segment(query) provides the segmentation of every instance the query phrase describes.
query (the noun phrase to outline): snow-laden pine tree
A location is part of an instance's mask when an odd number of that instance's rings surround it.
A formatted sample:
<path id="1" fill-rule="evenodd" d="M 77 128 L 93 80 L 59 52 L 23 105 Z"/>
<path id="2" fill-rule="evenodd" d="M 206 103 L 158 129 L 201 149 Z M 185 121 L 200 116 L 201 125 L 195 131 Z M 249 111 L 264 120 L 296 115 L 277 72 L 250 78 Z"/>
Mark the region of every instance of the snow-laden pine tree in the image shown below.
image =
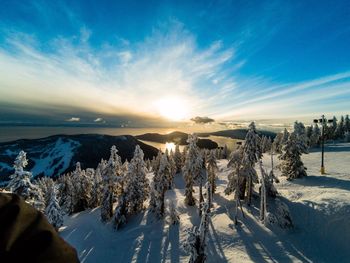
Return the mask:
<path id="1" fill-rule="evenodd" d="M 149 193 L 149 182 L 146 176 L 146 172 L 145 163 L 143 159 L 144 158 L 144 154 L 142 150 L 138 144 L 135 149 L 134 155 L 130 162 L 128 171 L 126 175 L 125 181 L 125 186 L 126 200 L 128 203 L 128 213 L 136 213 L 140 211 L 144 208 L 144 203 L 148 197 Z"/>
<path id="2" fill-rule="evenodd" d="M 185 203 L 190 206 L 196 205 L 195 204 L 195 200 L 193 196 L 193 188 L 194 180 L 199 177 L 201 177 L 201 172 L 203 164 L 203 162 L 199 152 L 199 150 L 196 144 L 198 140 L 196 135 L 192 134 L 194 135 L 189 135 L 187 140 L 188 144 L 188 148 L 184 165 L 183 169 L 183 173 L 185 180 L 186 185 L 185 194 Z"/>
<path id="3" fill-rule="evenodd" d="M 113 215 L 113 203 L 116 195 L 118 191 L 123 191 L 123 176 L 121 173 L 121 159 L 117 153 L 118 151 L 115 146 L 111 146 L 111 154 L 109 159 L 106 165 L 103 170 L 102 174 L 103 186 L 104 186 L 103 191 L 102 197 L 101 214 L 101 218 L 103 222 L 109 221 Z"/>
<path id="4" fill-rule="evenodd" d="M 208 181 L 209 181 L 212 188 L 211 191 L 212 194 L 214 194 L 216 189 L 216 173 L 218 169 L 217 163 L 214 151 L 212 149 L 206 159 L 207 165 Z"/>
<path id="5" fill-rule="evenodd" d="M 172 201 L 171 200 L 168 204 L 168 208 L 169 210 L 168 215 L 169 213 L 170 224 L 173 225 L 179 224 L 180 220 L 180 218 L 175 206 L 174 202 Z"/>
<path id="6" fill-rule="evenodd" d="M 224 159 L 227 159 L 229 156 L 229 151 L 227 145 L 225 144 L 222 150 L 222 157 L 220 158 Z"/>
<path id="7" fill-rule="evenodd" d="M 345 120 L 343 116 L 341 116 L 341 118 L 338 124 L 336 129 L 335 134 L 336 139 L 343 139 L 345 134 Z"/>
<path id="8" fill-rule="evenodd" d="M 170 171 L 168 183 L 168 189 L 172 189 L 174 182 L 174 178 L 176 173 L 177 167 L 176 169 L 176 164 L 174 158 L 174 154 L 172 150 L 171 149 L 169 156 L 167 156 L 168 160 L 168 163 Z"/>
<path id="9" fill-rule="evenodd" d="M 345 116 L 344 127 L 344 132 L 347 133 L 345 132 L 350 132 L 350 120 L 349 115 L 347 115 Z"/>
<path id="10" fill-rule="evenodd" d="M 244 198 L 244 194 L 247 175 L 247 173 L 243 164 L 243 148 L 241 147 L 232 152 L 227 167 L 232 169 L 228 175 L 228 182 L 227 186 L 225 190 L 225 194 L 228 195 L 234 192 L 235 208 L 235 216 L 234 220 L 236 226 L 238 222 L 237 220 L 238 210 L 240 206 L 243 217 L 244 215 L 240 200 Z"/>
<path id="11" fill-rule="evenodd" d="M 161 158 L 159 169 L 154 175 L 152 184 L 151 188 L 150 199 L 150 209 L 157 214 L 158 218 L 160 218 L 164 216 L 165 201 L 165 193 L 168 188 L 169 182 L 169 175 L 171 172 L 169 163 L 166 154 L 163 154 Z"/>
<path id="12" fill-rule="evenodd" d="M 174 159 L 176 167 L 176 173 L 182 172 L 181 171 L 183 164 L 183 160 L 182 155 L 179 148 L 179 147 L 178 143 L 175 147 Z"/>
<path id="13" fill-rule="evenodd" d="M 157 172 L 159 170 L 160 162 L 161 158 L 163 154 L 161 150 L 159 148 L 159 150 L 156 157 L 152 160 L 152 170 L 153 172 Z"/>
<path id="14" fill-rule="evenodd" d="M 42 191 L 41 191 L 40 187 L 30 182 L 31 177 L 32 179 L 32 173 L 23 169 L 28 165 L 28 161 L 26 157 L 26 153 L 24 151 L 20 151 L 14 162 L 13 166 L 15 170 L 14 174 L 10 176 L 10 181 L 7 187 L 10 191 L 19 195 L 28 203 L 30 204 L 40 211 L 43 211 L 45 207 L 45 202 Z"/>
<path id="15" fill-rule="evenodd" d="M 69 214 L 69 215 L 73 213 L 75 200 L 74 202 L 74 198 L 75 196 L 74 192 L 74 188 L 71 175 L 69 173 L 64 175 L 60 176 L 59 181 L 59 189 L 60 203 L 59 203 L 65 213 Z"/>
<path id="16" fill-rule="evenodd" d="M 91 208 L 93 208 L 97 207 L 101 205 L 102 197 L 103 186 L 102 181 L 101 168 L 101 164 L 99 164 L 95 171 L 94 175 L 92 179 L 91 197 L 90 204 Z"/>
<path id="17" fill-rule="evenodd" d="M 50 199 L 45 210 L 45 214 L 50 224 L 58 231 L 58 230 L 63 224 L 63 214 L 61 208 L 57 199 L 56 191 L 56 187 L 54 184 L 51 188 L 49 196 L 50 196 Z"/>
<path id="18" fill-rule="evenodd" d="M 259 165 L 261 177 L 260 197 L 260 219 L 264 224 L 268 223 L 266 222 L 267 210 L 267 200 L 266 185 L 265 185 L 267 174 L 263 166 L 262 161 L 263 160 L 259 159 Z"/>
<path id="19" fill-rule="evenodd" d="M 320 142 L 321 132 L 319 127 L 318 124 L 315 124 L 312 130 L 312 133 L 310 139 L 310 146 L 319 146 Z"/>
<path id="20" fill-rule="evenodd" d="M 281 153 L 282 143 L 283 137 L 283 133 L 278 133 L 274 139 L 272 144 L 272 148 L 273 152 L 277 154 L 277 153 Z"/>
<path id="21" fill-rule="evenodd" d="M 295 135 L 298 146 L 302 152 L 303 153 L 307 154 L 308 152 L 308 147 L 309 143 L 308 140 L 309 140 L 306 134 L 306 130 L 304 124 L 301 122 L 297 122 L 297 120 L 294 124 L 294 130 L 293 132 Z M 289 140 L 289 137 L 288 138 Z"/>
<path id="22" fill-rule="evenodd" d="M 204 205 L 203 203 L 201 221 L 198 229 L 195 225 L 192 229 L 186 229 L 187 234 L 187 238 L 183 246 L 185 251 L 190 254 L 189 263 L 202 263 L 206 262 L 207 256 L 207 236 L 209 231 L 210 209 L 210 205 L 208 202 L 208 198 Z M 210 190 L 211 188 L 209 184 L 207 196 L 210 196 Z"/>
<path id="23" fill-rule="evenodd" d="M 254 167 L 257 162 L 262 157 L 260 143 L 260 138 L 257 133 L 254 121 L 249 126 L 248 131 L 246 135 L 245 140 L 243 147 L 243 154 L 242 161 L 245 168 L 246 175 L 247 179 L 247 204 L 250 205 L 253 191 L 253 183 L 256 183 L 258 178 Z"/>
<path id="24" fill-rule="evenodd" d="M 282 154 L 278 157 L 283 161 L 280 165 L 281 170 L 283 176 L 286 176 L 288 180 L 290 180 L 303 177 L 307 175 L 306 168 L 301 160 L 301 156 L 305 151 L 305 146 L 297 139 L 297 135 L 293 131 L 290 135 L 288 140 L 284 146 Z"/>

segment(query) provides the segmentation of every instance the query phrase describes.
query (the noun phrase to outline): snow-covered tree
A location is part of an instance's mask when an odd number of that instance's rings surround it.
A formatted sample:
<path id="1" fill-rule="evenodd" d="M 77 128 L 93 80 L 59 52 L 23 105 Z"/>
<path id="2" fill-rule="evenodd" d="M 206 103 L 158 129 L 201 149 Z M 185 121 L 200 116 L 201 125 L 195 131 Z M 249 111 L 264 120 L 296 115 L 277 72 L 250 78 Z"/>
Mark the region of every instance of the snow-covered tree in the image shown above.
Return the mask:
<path id="1" fill-rule="evenodd" d="M 103 188 L 101 172 L 101 164 L 99 164 L 95 171 L 94 175 L 92 179 L 92 183 L 91 196 L 90 204 L 91 208 L 94 208 L 100 206 L 102 201 L 102 196 Z"/>
<path id="2" fill-rule="evenodd" d="M 274 139 L 272 144 L 272 148 L 274 153 L 280 153 L 281 151 L 283 136 L 283 134 L 282 133 L 278 133 Z"/>
<path id="3" fill-rule="evenodd" d="M 161 158 L 163 154 L 161 150 L 159 149 L 157 156 L 152 160 L 152 168 L 153 172 L 157 172 L 159 170 L 160 162 Z"/>
<path id="4" fill-rule="evenodd" d="M 350 120 L 349 115 L 346 115 L 345 117 L 344 126 L 345 132 L 350 132 Z"/>
<path id="5" fill-rule="evenodd" d="M 251 199 L 253 191 L 253 183 L 257 183 L 257 175 L 254 167 L 258 160 L 262 157 L 260 145 L 260 138 L 257 133 L 254 121 L 249 126 L 249 128 L 245 138 L 245 142 L 243 146 L 243 155 L 242 160 L 245 167 L 245 171 L 247 172 L 247 204 L 250 205 L 251 203 Z"/>
<path id="6" fill-rule="evenodd" d="M 50 224 L 57 230 L 63 225 L 63 214 L 60 206 L 56 196 L 56 188 L 54 184 L 51 188 L 50 193 L 50 199 L 45 210 L 45 214 Z"/>
<path id="7" fill-rule="evenodd" d="M 138 144 L 135 149 L 134 155 L 130 162 L 128 171 L 126 175 L 125 190 L 126 195 L 126 199 L 128 203 L 128 213 L 136 213 L 144 208 L 144 203 L 148 197 L 149 193 L 149 183 L 146 174 L 145 163 L 143 159 L 145 155 Z"/>
<path id="8" fill-rule="evenodd" d="M 294 124 L 294 129 L 293 133 L 295 134 L 298 146 L 302 152 L 303 153 L 308 153 L 308 144 L 309 146 L 308 138 L 306 134 L 306 130 L 304 124 L 301 122 L 297 122 L 297 120 Z M 288 138 L 289 140 L 289 137 Z"/>
<path id="9" fill-rule="evenodd" d="M 126 199 L 126 193 L 124 192 L 118 199 L 118 204 L 115 210 L 114 217 L 113 215 L 113 220 L 114 228 L 118 230 L 122 225 L 126 224 L 127 216 L 127 209 L 128 203 Z"/>
<path id="10" fill-rule="evenodd" d="M 202 159 L 199 153 L 199 150 L 196 144 L 198 139 L 197 140 L 197 136 L 193 134 L 194 135 L 189 135 L 187 142 L 188 142 L 188 149 L 183 170 L 186 186 L 185 193 L 186 199 L 185 197 L 185 202 L 186 204 L 191 206 L 195 205 L 195 200 L 193 196 L 193 188 L 194 180 L 200 176 L 203 163 Z"/>
<path id="11" fill-rule="evenodd" d="M 75 200 L 74 202 L 74 198 L 75 196 L 74 191 L 74 187 L 72 182 L 72 178 L 69 173 L 68 174 L 62 175 L 59 179 L 59 189 L 60 203 L 59 203 L 65 213 L 69 214 L 73 213 Z"/>
<path id="12" fill-rule="evenodd" d="M 123 176 L 121 173 L 121 159 L 117 153 L 118 151 L 115 146 L 111 146 L 111 154 L 109 159 L 106 165 L 103 170 L 102 174 L 103 186 L 104 186 L 102 198 L 101 213 L 101 218 L 103 222 L 109 221 L 113 215 L 113 204 L 116 194 L 121 195 L 123 191 Z"/>
<path id="13" fill-rule="evenodd" d="M 45 208 L 45 202 L 42 191 L 41 191 L 40 187 L 32 183 L 30 180 L 32 177 L 32 173 L 23 169 L 28 165 L 28 161 L 26 157 L 26 153 L 24 151 L 20 151 L 14 162 L 13 166 L 15 170 L 14 174 L 10 176 L 10 181 L 7 187 L 10 191 L 19 195 L 28 203 L 35 207 L 37 209 L 41 211 Z"/>
<path id="14" fill-rule="evenodd" d="M 315 124 L 312 130 L 312 133 L 310 139 L 310 146 L 319 146 L 320 142 L 321 132 L 319 126 L 316 124 Z"/>
<path id="15" fill-rule="evenodd" d="M 335 133 L 335 137 L 338 139 L 343 139 L 345 134 L 345 120 L 343 116 L 341 116 L 341 118 L 337 126 Z"/>
<path id="16" fill-rule="evenodd" d="M 170 224 L 173 225 L 179 224 L 180 220 L 180 218 L 176 209 L 175 205 L 173 201 L 169 201 L 171 202 L 168 202 L 168 206 L 169 212 L 168 211 L 170 222 Z"/>
<path id="17" fill-rule="evenodd" d="M 227 167 L 232 169 L 228 175 L 228 182 L 227 186 L 225 190 L 225 194 L 228 195 L 234 192 L 235 208 L 235 216 L 234 221 L 237 225 L 238 208 L 240 207 L 244 217 L 243 211 L 240 200 L 244 198 L 244 194 L 247 175 L 245 168 L 247 167 L 243 163 L 243 148 L 239 148 L 231 153 L 229 162 Z"/>
<path id="18" fill-rule="evenodd" d="M 222 150 L 222 157 L 220 158 L 224 159 L 227 159 L 229 156 L 229 151 L 227 145 L 225 144 Z"/>
<path id="19" fill-rule="evenodd" d="M 168 164 L 169 166 L 170 172 L 168 176 L 168 189 L 171 189 L 173 186 L 174 181 L 174 177 L 176 173 L 177 169 L 176 164 L 174 158 L 174 154 L 172 150 L 171 149 L 169 156 L 167 156 L 168 160 Z"/>
<path id="20" fill-rule="evenodd" d="M 208 176 L 208 181 L 209 181 L 212 188 L 210 192 L 215 193 L 216 187 L 216 173 L 218 169 L 217 163 L 214 151 L 212 149 L 209 154 L 207 158 L 206 157 Z"/>
<path id="21" fill-rule="evenodd" d="M 259 166 L 261 175 L 261 179 L 260 198 L 260 220 L 265 224 L 266 224 L 267 206 L 267 198 L 266 187 L 265 182 L 267 181 L 266 178 L 268 176 L 264 168 L 261 160 L 259 160 Z"/>
<path id="22" fill-rule="evenodd" d="M 171 172 L 169 162 L 168 162 L 166 154 L 163 154 L 161 158 L 159 169 L 154 175 L 151 189 L 150 200 L 150 205 L 151 211 L 155 212 L 159 218 L 163 217 L 164 215 L 165 199 L 164 201 L 165 195 L 165 193 L 168 188 L 169 183 L 168 179 Z"/>
<path id="23" fill-rule="evenodd" d="M 179 148 L 179 147 L 178 143 L 175 147 L 174 159 L 176 167 L 176 173 L 182 172 L 181 171 L 183 164 L 183 158 Z"/>
<path id="24" fill-rule="evenodd" d="M 207 237 L 209 230 L 210 211 L 208 201 L 203 204 L 202 211 L 201 221 L 198 229 L 196 226 L 191 229 L 186 229 L 187 237 L 183 246 L 186 252 L 190 254 L 189 263 L 202 263 L 206 262 L 207 256 Z M 210 192 L 210 186 L 206 189 Z M 206 194 L 210 197 L 210 193 Z"/>
<path id="25" fill-rule="evenodd" d="M 282 161 L 280 166 L 282 171 L 282 175 L 286 176 L 288 180 L 290 180 L 303 177 L 307 175 L 306 168 L 301 160 L 301 156 L 305 151 L 304 145 L 297 139 L 297 135 L 293 131 L 290 135 L 288 140 L 283 148 L 283 153 L 279 157 Z"/>

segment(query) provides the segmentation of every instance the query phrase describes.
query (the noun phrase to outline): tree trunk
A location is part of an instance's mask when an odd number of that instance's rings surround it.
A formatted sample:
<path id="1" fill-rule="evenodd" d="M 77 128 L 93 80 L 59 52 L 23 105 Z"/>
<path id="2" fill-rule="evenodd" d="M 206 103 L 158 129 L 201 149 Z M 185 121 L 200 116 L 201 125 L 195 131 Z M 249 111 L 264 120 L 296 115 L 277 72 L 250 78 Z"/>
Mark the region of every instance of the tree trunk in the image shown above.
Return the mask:
<path id="1" fill-rule="evenodd" d="M 199 192 L 199 216 L 203 215 L 202 214 L 202 203 L 204 200 L 202 192 L 202 178 L 200 175 L 200 179 Z"/>

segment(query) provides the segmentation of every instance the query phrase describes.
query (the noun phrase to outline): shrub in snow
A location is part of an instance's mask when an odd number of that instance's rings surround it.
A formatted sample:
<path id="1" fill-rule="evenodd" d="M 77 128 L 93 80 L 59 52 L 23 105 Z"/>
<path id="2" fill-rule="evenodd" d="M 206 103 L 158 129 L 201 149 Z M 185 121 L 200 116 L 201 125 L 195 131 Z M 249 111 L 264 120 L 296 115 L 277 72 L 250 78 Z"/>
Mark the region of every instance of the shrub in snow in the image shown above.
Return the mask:
<path id="1" fill-rule="evenodd" d="M 278 223 L 281 228 L 289 228 L 293 227 L 293 225 L 291 215 L 288 206 L 284 203 L 278 199 L 276 199 L 276 218 Z"/>
<path id="2" fill-rule="evenodd" d="M 45 214 L 50 224 L 57 230 L 63 225 L 63 215 L 57 199 L 56 196 L 56 187 L 54 186 L 52 186 L 50 192 L 50 199 L 47 206 L 45 210 Z"/>
<path id="3" fill-rule="evenodd" d="M 266 215 L 265 221 L 265 225 L 270 226 L 276 225 L 278 223 L 277 219 L 275 215 L 269 212 L 267 212 Z"/>
<path id="4" fill-rule="evenodd" d="M 200 155 L 199 150 L 196 144 L 198 140 L 196 135 L 192 134 L 194 135 L 189 135 L 187 142 L 189 143 L 188 148 L 186 156 L 185 163 L 183 168 L 183 172 L 185 180 L 186 185 L 185 194 L 185 202 L 186 204 L 191 206 L 195 205 L 195 200 L 193 196 L 193 188 L 194 180 L 199 177 L 201 177 L 200 173 L 203 165 L 203 161 Z"/>

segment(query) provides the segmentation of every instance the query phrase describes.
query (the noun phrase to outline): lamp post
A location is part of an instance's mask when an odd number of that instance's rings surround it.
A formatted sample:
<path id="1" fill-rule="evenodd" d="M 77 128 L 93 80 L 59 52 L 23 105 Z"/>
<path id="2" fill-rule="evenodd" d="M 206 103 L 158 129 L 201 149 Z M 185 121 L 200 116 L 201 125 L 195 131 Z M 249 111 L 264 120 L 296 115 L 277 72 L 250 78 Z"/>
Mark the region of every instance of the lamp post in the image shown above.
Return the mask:
<path id="1" fill-rule="evenodd" d="M 323 116 L 322 114 L 321 119 L 314 119 L 314 123 L 320 123 L 322 127 L 321 128 L 321 147 L 322 151 L 321 156 L 321 168 L 320 170 L 321 174 L 325 174 L 324 159 L 324 150 L 325 132 L 325 128 L 327 123 L 332 123 L 333 121 L 332 119 L 327 121 L 324 115 Z"/>

